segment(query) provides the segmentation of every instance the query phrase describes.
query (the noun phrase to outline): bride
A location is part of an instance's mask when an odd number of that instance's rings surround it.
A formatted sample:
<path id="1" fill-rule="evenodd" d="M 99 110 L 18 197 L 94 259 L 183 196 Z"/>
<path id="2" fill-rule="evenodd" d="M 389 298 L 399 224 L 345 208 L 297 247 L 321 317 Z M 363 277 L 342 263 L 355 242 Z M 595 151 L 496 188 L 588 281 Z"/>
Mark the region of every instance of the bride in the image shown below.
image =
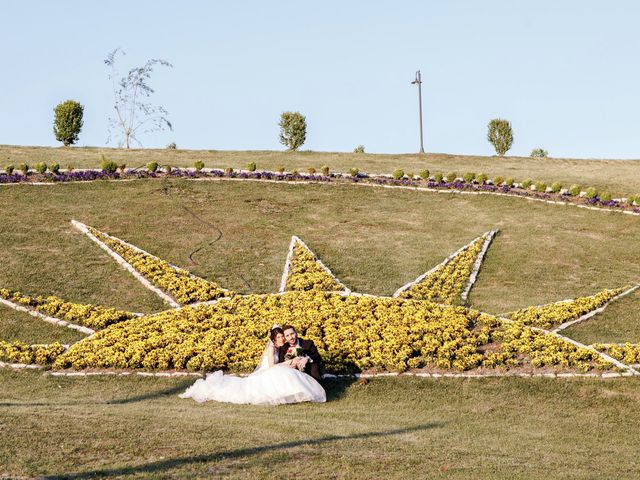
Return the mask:
<path id="1" fill-rule="evenodd" d="M 278 364 L 278 350 L 285 342 L 284 332 L 280 326 L 274 325 L 270 332 L 270 338 L 257 368 L 252 374 L 246 377 L 239 377 L 231 375 L 223 375 L 222 370 L 207 375 L 206 379 L 199 379 L 179 397 L 184 398 L 192 398 L 199 403 L 210 400 L 240 404 L 274 405 L 287 403 L 312 402 L 326 402 L 326 394 L 321 385 L 312 377 L 300 371 L 296 367 L 295 358 Z"/>

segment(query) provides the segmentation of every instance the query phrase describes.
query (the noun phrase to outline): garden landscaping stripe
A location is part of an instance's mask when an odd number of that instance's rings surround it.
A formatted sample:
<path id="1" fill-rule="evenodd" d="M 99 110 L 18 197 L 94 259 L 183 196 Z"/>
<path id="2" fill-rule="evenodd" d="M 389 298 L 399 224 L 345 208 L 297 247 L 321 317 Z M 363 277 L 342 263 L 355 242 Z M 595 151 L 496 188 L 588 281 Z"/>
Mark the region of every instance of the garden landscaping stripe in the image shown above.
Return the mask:
<path id="1" fill-rule="evenodd" d="M 471 289 L 476 281 L 477 277 L 486 253 L 493 239 L 499 230 L 493 230 L 487 233 L 486 235 L 485 241 L 481 251 L 478 255 L 475 261 L 473 269 L 468 281 L 467 285 L 465 289 L 461 295 L 461 301 L 466 302 Z"/>
<path id="2" fill-rule="evenodd" d="M 562 335 L 554 331 L 547 330 L 542 328 L 528 325 L 527 328 L 555 336 L 572 344 L 580 348 L 584 348 L 599 355 L 600 356 L 617 367 L 627 371 L 631 375 L 640 375 L 640 371 L 636 370 L 631 366 L 619 361 L 604 353 L 594 348 L 593 346 L 584 344 L 570 338 Z M 515 321 L 504 317 L 496 317 L 501 321 L 509 323 L 516 323 Z"/>
<path id="3" fill-rule="evenodd" d="M 600 307 L 592 311 L 585 314 L 578 318 L 564 323 L 552 330 L 555 333 L 565 329 L 572 325 L 582 322 L 588 319 L 605 310 L 608 305 L 615 300 L 620 298 L 628 294 L 633 292 L 640 287 L 640 284 L 627 290 L 612 298 Z M 563 303 L 561 302 L 555 302 L 558 303 Z"/>
<path id="4" fill-rule="evenodd" d="M 350 293 L 351 290 L 344 285 L 333 273 L 306 244 L 305 242 L 298 237 L 294 235 L 291 239 L 288 250 L 287 256 L 279 290 L 278 293 L 284 293 L 286 290 L 286 283 L 290 273 L 292 260 L 296 243 L 300 244 L 304 248 L 314 257 L 314 261 L 343 289 L 338 292 L 346 293 Z"/>
<path id="5" fill-rule="evenodd" d="M 72 225 L 77 229 L 86 235 L 92 240 L 101 248 L 107 252 L 117 263 L 126 269 L 147 288 L 158 295 L 161 298 L 175 308 L 181 306 L 174 298 L 155 286 L 135 269 L 133 266 L 117 253 L 112 250 L 103 242 L 91 233 L 86 225 L 75 220 L 71 220 Z M 129 246 L 147 255 L 154 256 L 136 247 L 126 244 Z M 101 233 L 110 238 L 112 237 L 102 232 Z"/>
<path id="6" fill-rule="evenodd" d="M 28 313 L 30 315 L 55 325 L 62 326 L 90 335 L 95 333 L 95 330 L 91 329 L 91 328 L 75 324 L 56 318 L 47 316 L 38 311 L 10 301 L 0 297 L 0 303 L 1 303 L 17 311 Z"/>
<path id="7" fill-rule="evenodd" d="M 392 296 L 394 298 L 398 298 L 401 293 L 420 283 L 421 282 L 430 275 L 444 267 L 459 254 L 466 250 L 476 242 L 485 237 L 498 231 L 494 230 L 477 237 L 467 244 L 463 246 L 440 263 L 414 280 L 400 287 Z M 479 258 L 481 264 L 484 255 L 485 248 L 483 250 L 476 260 L 476 265 Z M 472 283 L 470 284 L 468 279 L 466 294 L 471 289 Z M 488 248 L 488 244 L 485 239 L 484 247 Z M 492 234 L 490 238 L 494 238 Z M 472 280 L 475 281 L 475 276 Z M 480 268 L 478 264 L 478 269 Z"/>

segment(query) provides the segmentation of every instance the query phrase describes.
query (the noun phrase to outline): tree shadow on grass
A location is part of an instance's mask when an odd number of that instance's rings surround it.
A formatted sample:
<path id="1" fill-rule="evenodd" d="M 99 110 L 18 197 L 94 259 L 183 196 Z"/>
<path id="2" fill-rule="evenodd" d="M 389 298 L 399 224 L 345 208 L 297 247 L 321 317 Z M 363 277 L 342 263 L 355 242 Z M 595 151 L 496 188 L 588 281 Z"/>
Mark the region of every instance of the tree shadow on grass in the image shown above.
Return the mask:
<path id="1" fill-rule="evenodd" d="M 0 408 L 5 407 L 23 406 L 21 407 L 53 406 L 97 405 L 99 404 L 114 405 L 122 405 L 141 402 L 161 397 L 176 395 L 186 390 L 194 381 L 184 381 L 172 387 L 145 393 L 145 394 L 118 399 L 112 399 L 104 401 L 93 401 L 95 400 L 60 403 L 54 401 L 50 402 L 37 402 L 33 403 L 17 402 L 0 402 Z"/>
<path id="2" fill-rule="evenodd" d="M 104 403 L 111 404 L 119 405 L 140 402 L 164 396 L 173 395 L 184 392 L 188 387 L 194 383 L 192 380 L 182 382 L 172 387 L 157 391 L 145 393 L 146 394 L 114 400 L 109 400 Z"/>
<path id="3" fill-rule="evenodd" d="M 335 401 L 339 399 L 344 396 L 346 391 L 356 380 L 355 378 L 351 378 L 345 377 L 341 378 L 337 377 L 335 378 L 324 378 L 322 384 L 322 385 L 326 392 L 327 398 L 327 402 Z"/>
<path id="4" fill-rule="evenodd" d="M 348 435 L 330 435 L 313 439 L 306 439 L 279 443 L 249 448 L 244 448 L 213 453 L 174 458 L 154 462 L 143 465 L 90 471 L 41 477 L 45 479 L 80 479 L 87 478 L 121 476 L 144 473 L 157 474 L 163 471 L 191 464 L 243 458 L 267 452 L 275 452 L 302 446 L 318 446 L 348 440 L 359 440 L 403 434 L 443 427 L 446 422 L 431 422 L 429 423 L 403 428 L 381 431 L 360 433 Z"/>

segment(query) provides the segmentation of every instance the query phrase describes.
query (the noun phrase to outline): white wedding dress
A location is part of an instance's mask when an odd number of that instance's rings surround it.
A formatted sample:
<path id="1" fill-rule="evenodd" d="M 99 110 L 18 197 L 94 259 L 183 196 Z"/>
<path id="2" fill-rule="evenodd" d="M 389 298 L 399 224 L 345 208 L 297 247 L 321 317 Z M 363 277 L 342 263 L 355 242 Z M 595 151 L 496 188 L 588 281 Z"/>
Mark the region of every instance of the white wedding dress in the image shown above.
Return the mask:
<path id="1" fill-rule="evenodd" d="M 224 375 L 221 370 L 207 375 L 205 379 L 199 379 L 179 397 L 184 398 L 191 398 L 198 402 L 203 402 L 209 400 L 239 404 L 272 405 L 306 402 L 326 402 L 326 394 L 321 385 L 312 377 L 294 368 L 277 364 L 277 350 L 274 354 L 274 365 L 270 368 L 268 356 L 270 351 L 270 343 L 263 354 L 260 364 L 254 372 L 246 377 L 239 377 L 231 375 Z"/>

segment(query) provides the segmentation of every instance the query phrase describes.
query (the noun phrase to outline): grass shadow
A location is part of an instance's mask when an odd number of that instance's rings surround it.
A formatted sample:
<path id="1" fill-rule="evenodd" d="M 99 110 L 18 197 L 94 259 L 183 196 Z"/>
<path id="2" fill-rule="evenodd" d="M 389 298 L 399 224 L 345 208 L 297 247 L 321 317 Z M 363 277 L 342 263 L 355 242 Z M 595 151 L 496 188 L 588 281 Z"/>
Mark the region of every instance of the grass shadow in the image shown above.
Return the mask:
<path id="1" fill-rule="evenodd" d="M 121 399 L 109 400 L 103 403 L 108 404 L 120 405 L 140 402 L 170 395 L 176 395 L 184 391 L 193 384 L 193 380 L 189 380 L 178 383 L 178 385 L 158 391 L 150 392 L 140 395 Z"/>
<path id="2" fill-rule="evenodd" d="M 155 474 L 185 465 L 215 461 L 243 458 L 267 452 L 276 452 L 300 446 L 318 446 L 348 440 L 359 440 L 403 434 L 443 427 L 446 422 L 432 422 L 415 426 L 382 431 L 360 433 L 349 435 L 330 435 L 313 439 L 306 439 L 279 443 L 255 447 L 223 451 L 215 453 L 180 457 L 158 461 L 142 465 L 65 474 L 40 477 L 46 479 L 82 479 L 86 478 L 124 476 L 144 473 Z"/>

